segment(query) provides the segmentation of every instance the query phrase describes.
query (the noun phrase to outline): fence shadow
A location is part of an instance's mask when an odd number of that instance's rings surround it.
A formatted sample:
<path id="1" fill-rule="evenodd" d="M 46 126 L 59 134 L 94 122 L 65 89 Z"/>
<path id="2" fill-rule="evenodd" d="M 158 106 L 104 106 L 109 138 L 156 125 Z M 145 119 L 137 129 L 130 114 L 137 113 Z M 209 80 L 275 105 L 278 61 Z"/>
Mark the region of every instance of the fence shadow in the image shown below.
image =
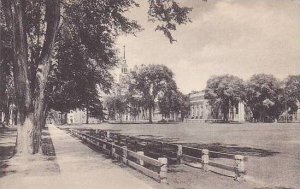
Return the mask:
<path id="1" fill-rule="evenodd" d="M 269 150 L 259 148 L 245 147 L 239 146 L 235 144 L 227 145 L 220 143 L 210 143 L 206 144 L 192 143 L 186 143 L 182 145 L 185 145 L 191 147 L 193 147 L 203 149 L 207 149 L 210 151 L 214 151 L 222 153 L 233 154 L 237 154 L 245 156 L 265 157 L 272 156 L 273 156 L 280 153 L 280 152 Z M 218 155 L 216 154 L 212 154 L 211 158 L 218 158 Z"/>

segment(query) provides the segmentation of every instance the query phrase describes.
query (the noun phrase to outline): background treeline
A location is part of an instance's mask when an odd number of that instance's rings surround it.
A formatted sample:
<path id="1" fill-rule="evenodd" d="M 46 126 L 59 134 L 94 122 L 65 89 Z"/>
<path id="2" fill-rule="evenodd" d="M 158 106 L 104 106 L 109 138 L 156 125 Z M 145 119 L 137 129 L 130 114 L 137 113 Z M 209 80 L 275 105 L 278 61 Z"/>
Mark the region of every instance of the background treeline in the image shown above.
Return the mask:
<path id="1" fill-rule="evenodd" d="M 228 121 L 229 110 L 234 107 L 237 107 L 239 102 L 244 103 L 250 117 L 249 121 L 260 122 L 270 122 L 277 121 L 280 117 L 284 117 L 285 119 L 289 119 L 289 115 L 295 113 L 298 109 L 300 98 L 300 75 L 288 76 L 285 80 L 280 80 L 270 74 L 254 74 L 249 80 L 245 81 L 235 76 L 229 75 L 214 76 L 209 79 L 205 90 L 205 97 L 210 105 L 213 115 L 217 118 L 221 113 L 224 121 Z"/>

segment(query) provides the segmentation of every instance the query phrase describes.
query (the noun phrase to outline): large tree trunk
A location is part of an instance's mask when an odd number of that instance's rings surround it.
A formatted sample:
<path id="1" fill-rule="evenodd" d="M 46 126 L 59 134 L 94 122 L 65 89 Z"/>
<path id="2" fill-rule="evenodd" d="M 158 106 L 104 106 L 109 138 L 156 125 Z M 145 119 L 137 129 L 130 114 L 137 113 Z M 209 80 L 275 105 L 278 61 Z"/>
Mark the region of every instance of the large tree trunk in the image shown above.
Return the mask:
<path id="1" fill-rule="evenodd" d="M 229 109 L 225 109 L 223 113 L 224 117 L 224 122 L 228 122 Z"/>
<path id="2" fill-rule="evenodd" d="M 89 124 L 89 104 L 87 101 L 86 110 L 86 124 Z"/>
<path id="3" fill-rule="evenodd" d="M 223 120 L 224 122 L 228 122 L 229 118 L 228 120 L 229 113 L 230 103 L 228 100 L 226 100 L 223 105 L 222 110 L 223 108 L 223 116 L 224 116 Z"/>
<path id="4" fill-rule="evenodd" d="M 86 124 L 89 124 L 89 116 L 88 109 L 86 109 Z"/>
<path id="5" fill-rule="evenodd" d="M 149 107 L 149 123 L 153 124 L 151 123 L 153 123 L 152 118 L 152 107 Z"/>
<path id="6" fill-rule="evenodd" d="M 10 109 L 9 111 L 10 104 L 8 100 L 5 108 L 4 111 L 4 120 L 3 120 L 5 125 L 9 125 L 10 113 Z"/>
<path id="7" fill-rule="evenodd" d="M 14 79 L 16 98 L 16 104 L 18 109 L 19 115 L 20 124 L 18 128 L 17 143 L 17 152 L 25 154 L 33 154 L 33 126 L 34 122 L 32 101 L 32 97 L 30 91 L 28 75 L 27 56 L 27 41 L 23 23 L 24 11 L 23 3 L 19 0 L 15 0 L 11 2 L 11 24 L 13 32 L 13 48 L 14 54 L 13 67 Z"/>
<path id="8" fill-rule="evenodd" d="M 45 119 L 46 114 L 45 111 L 45 91 L 50 65 L 49 61 L 53 48 L 55 38 L 59 22 L 60 8 L 59 0 L 46 0 L 46 14 L 45 19 L 47 23 L 46 33 L 45 35 L 43 47 L 37 63 L 39 69 L 35 70 L 37 85 L 31 85 L 30 80 L 32 72 L 29 71 L 28 56 L 28 49 L 24 20 L 26 1 L 18 0 L 13 0 L 11 1 L 5 1 L 10 5 L 6 7 L 9 8 L 9 13 L 11 22 L 9 23 L 13 32 L 13 50 L 14 54 L 13 67 L 15 90 L 17 102 L 16 103 L 19 115 L 19 120 L 17 140 L 17 153 L 22 154 L 34 154 L 39 152 L 41 135 L 41 129 Z M 36 93 L 32 95 L 31 90 Z M 36 87 L 33 89 L 29 87 Z"/>
<path id="9" fill-rule="evenodd" d="M 25 155 L 34 154 L 34 146 L 36 142 L 37 141 L 34 141 L 33 133 L 34 123 L 34 118 L 32 112 L 31 114 L 26 116 L 24 122 L 21 122 L 19 126 L 18 124 L 17 134 L 18 132 L 17 139 L 17 153 Z"/>
<path id="10" fill-rule="evenodd" d="M 229 109 L 225 111 L 224 116 L 224 120 L 225 122 L 229 122 Z"/>
<path id="11" fill-rule="evenodd" d="M 17 125 L 18 123 L 18 111 L 15 109 L 14 108 L 11 112 L 10 118 L 12 123 L 12 125 Z"/>

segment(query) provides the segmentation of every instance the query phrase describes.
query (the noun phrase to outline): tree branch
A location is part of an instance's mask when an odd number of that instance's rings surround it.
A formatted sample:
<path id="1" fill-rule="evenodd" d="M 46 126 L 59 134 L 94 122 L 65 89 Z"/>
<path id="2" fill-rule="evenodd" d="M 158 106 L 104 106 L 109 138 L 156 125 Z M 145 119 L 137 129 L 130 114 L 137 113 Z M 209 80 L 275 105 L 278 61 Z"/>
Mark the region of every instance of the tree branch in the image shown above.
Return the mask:
<path id="1" fill-rule="evenodd" d="M 60 18 L 60 0 L 46 0 L 46 12 L 45 19 L 47 23 L 47 26 L 45 38 L 44 42 L 40 56 L 39 61 L 40 64 L 44 64 L 47 63 L 51 55 L 52 50 L 55 42 L 55 37 L 58 29 Z"/>

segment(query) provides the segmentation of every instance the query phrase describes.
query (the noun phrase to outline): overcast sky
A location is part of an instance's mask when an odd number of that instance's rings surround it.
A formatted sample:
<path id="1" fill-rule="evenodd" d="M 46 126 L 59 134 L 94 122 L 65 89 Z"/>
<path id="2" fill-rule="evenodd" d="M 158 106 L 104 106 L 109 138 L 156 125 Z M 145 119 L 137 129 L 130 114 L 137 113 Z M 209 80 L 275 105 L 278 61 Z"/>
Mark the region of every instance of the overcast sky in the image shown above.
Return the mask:
<path id="1" fill-rule="evenodd" d="M 199 0 L 176 0 L 183 4 L 194 8 L 190 15 L 192 23 L 178 27 L 178 30 L 173 34 L 177 41 L 171 45 L 168 39 L 160 32 L 154 30 L 156 25 L 147 21 L 147 0 L 142 0 L 140 8 L 133 9 L 128 15 L 136 20 L 143 26 L 144 30 L 138 33 L 136 37 L 132 36 L 121 36 L 118 41 L 118 45 L 121 51 L 123 45 L 126 45 L 126 57 L 129 68 L 141 64 L 163 64 L 169 67 L 175 74 L 175 79 L 181 91 L 187 93 L 193 90 L 203 90 L 209 77 L 213 75 L 230 74 L 238 76 L 246 80 L 252 75 L 256 73 L 270 73 L 281 79 L 285 78 L 288 75 L 300 73 L 300 2 L 296 0 L 224 0 L 220 1 L 214 0 L 209 0 L 206 2 Z"/>

